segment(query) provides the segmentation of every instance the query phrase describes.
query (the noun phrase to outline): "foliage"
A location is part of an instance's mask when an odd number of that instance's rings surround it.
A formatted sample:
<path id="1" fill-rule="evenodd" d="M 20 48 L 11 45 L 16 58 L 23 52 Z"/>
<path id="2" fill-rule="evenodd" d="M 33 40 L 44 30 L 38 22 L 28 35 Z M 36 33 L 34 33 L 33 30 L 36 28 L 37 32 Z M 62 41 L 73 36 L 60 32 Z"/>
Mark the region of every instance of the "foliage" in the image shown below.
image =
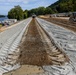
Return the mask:
<path id="1" fill-rule="evenodd" d="M 58 1 L 49 6 L 45 8 L 46 7 L 40 7 L 29 10 L 27 10 L 23 11 L 21 7 L 19 5 L 14 7 L 14 8 L 11 9 L 8 13 L 8 18 L 10 18 L 20 20 L 24 19 L 30 16 L 32 16 L 32 14 L 41 15 L 49 14 L 58 13 L 68 12 L 72 12 L 76 11 L 76 0 L 58 0 Z"/>
<path id="2" fill-rule="evenodd" d="M 19 5 L 17 6 L 16 6 L 9 11 L 8 14 L 8 18 L 11 19 L 11 18 L 14 19 L 20 20 L 25 19 L 30 16 L 32 16 L 32 14 L 40 15 L 51 14 L 53 13 L 52 9 L 48 7 L 47 8 L 43 7 L 39 7 L 34 9 L 28 10 L 23 11 L 21 7 Z"/>
<path id="3" fill-rule="evenodd" d="M 60 13 L 65 12 L 72 12 L 76 11 L 76 0 L 58 0 L 58 1 L 48 7 L 52 8 L 53 11 L 56 12 Z"/>
<path id="4" fill-rule="evenodd" d="M 44 7 L 40 7 L 37 9 L 38 15 L 44 15 L 45 13 L 45 8 Z"/>
<path id="5" fill-rule="evenodd" d="M 28 10 L 25 10 L 23 13 L 23 17 L 25 20 L 28 16 Z"/>
<path id="6" fill-rule="evenodd" d="M 34 9 L 32 9 L 28 11 L 28 16 L 32 16 L 30 15 L 34 14 L 38 15 L 37 11 L 38 13 L 38 9 L 36 8 Z"/>
<path id="7" fill-rule="evenodd" d="M 33 15 L 31 14 L 41 15 L 50 14 L 54 13 L 52 9 L 48 7 L 47 8 L 43 7 L 39 7 L 34 9 L 29 10 L 29 16 Z"/>
<path id="8" fill-rule="evenodd" d="M 10 18 L 20 20 L 24 18 L 23 13 L 23 12 L 22 8 L 18 5 L 19 6 L 16 6 L 9 11 L 8 14 L 8 18 Z"/>
<path id="9" fill-rule="evenodd" d="M 54 12 L 50 7 L 46 7 L 45 12 L 45 14 L 53 14 Z"/>
<path id="10" fill-rule="evenodd" d="M 2 27 L 2 24 L 0 24 L 0 27 Z"/>
<path id="11" fill-rule="evenodd" d="M 4 15 L 0 15 L 0 19 L 2 17 L 6 17 Z"/>

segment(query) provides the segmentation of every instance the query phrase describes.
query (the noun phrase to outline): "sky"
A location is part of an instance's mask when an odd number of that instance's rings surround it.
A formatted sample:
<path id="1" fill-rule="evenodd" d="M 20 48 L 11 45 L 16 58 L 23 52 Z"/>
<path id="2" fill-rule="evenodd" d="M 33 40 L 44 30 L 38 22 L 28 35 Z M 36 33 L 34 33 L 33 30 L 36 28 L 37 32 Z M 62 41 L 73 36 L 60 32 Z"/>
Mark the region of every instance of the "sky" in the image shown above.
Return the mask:
<path id="1" fill-rule="evenodd" d="M 0 14 L 3 15 L 7 15 L 9 10 L 15 6 L 18 5 L 20 5 L 24 11 L 25 10 L 28 9 L 29 10 L 33 8 L 36 8 L 42 6 L 46 7 L 57 1 L 58 0 L 0 0 Z"/>

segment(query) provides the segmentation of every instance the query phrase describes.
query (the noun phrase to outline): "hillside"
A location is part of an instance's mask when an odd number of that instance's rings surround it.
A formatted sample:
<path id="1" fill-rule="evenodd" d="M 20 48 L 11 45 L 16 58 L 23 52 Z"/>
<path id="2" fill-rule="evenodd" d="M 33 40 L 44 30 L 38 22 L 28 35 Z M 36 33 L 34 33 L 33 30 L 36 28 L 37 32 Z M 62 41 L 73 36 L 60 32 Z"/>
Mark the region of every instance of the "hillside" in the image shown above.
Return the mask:
<path id="1" fill-rule="evenodd" d="M 51 9 L 55 12 L 63 13 L 61 12 L 72 12 L 76 11 L 76 0 L 59 0 L 48 7 L 53 8 Z"/>

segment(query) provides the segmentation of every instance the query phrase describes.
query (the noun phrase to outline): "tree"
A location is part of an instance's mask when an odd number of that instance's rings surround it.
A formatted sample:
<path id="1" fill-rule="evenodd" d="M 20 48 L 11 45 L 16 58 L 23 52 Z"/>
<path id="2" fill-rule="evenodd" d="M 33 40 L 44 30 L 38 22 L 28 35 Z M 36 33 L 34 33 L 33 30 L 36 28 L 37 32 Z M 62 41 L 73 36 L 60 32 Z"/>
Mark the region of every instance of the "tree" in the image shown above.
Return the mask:
<path id="1" fill-rule="evenodd" d="M 38 9 L 37 7 L 37 11 L 38 15 L 44 15 L 45 13 L 45 7 L 39 7 Z"/>
<path id="2" fill-rule="evenodd" d="M 63 12 L 73 12 L 76 11 L 76 0 L 59 0 L 53 4 L 48 7 L 52 8 L 53 11 L 55 11 L 55 12 L 57 11 L 58 13 L 63 13 Z M 57 10 L 55 11 L 55 10 Z"/>
<path id="3" fill-rule="evenodd" d="M 29 16 L 32 16 L 32 14 L 40 15 L 44 15 L 45 13 L 45 7 L 41 7 L 33 9 L 32 9 L 28 11 Z"/>
<path id="4" fill-rule="evenodd" d="M 34 14 L 38 15 L 37 12 L 38 9 L 36 8 L 34 9 L 29 10 L 28 14 L 30 15 L 28 16 L 32 16 L 32 14 Z"/>
<path id="5" fill-rule="evenodd" d="M 76 0 L 71 1 L 73 2 L 73 10 L 76 11 Z"/>
<path id="6" fill-rule="evenodd" d="M 25 10 L 23 13 L 23 14 L 24 17 L 22 18 L 26 19 L 28 16 L 28 10 Z"/>
<path id="7" fill-rule="evenodd" d="M 49 7 L 48 6 L 45 10 L 45 14 L 53 14 L 54 13 L 52 9 Z"/>
<path id="8" fill-rule="evenodd" d="M 10 18 L 20 20 L 24 18 L 23 13 L 23 12 L 22 8 L 18 5 L 19 6 L 16 6 L 9 11 L 8 14 L 8 18 Z"/>

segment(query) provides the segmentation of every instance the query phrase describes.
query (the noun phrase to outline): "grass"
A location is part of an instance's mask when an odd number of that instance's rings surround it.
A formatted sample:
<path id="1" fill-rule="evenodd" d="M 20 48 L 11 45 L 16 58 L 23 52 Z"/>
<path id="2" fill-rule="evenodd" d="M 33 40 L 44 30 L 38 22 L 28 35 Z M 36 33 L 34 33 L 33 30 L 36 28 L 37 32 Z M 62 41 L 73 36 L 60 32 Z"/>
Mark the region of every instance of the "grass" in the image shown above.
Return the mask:
<path id="1" fill-rule="evenodd" d="M 0 27 L 2 27 L 2 24 L 0 24 Z"/>

